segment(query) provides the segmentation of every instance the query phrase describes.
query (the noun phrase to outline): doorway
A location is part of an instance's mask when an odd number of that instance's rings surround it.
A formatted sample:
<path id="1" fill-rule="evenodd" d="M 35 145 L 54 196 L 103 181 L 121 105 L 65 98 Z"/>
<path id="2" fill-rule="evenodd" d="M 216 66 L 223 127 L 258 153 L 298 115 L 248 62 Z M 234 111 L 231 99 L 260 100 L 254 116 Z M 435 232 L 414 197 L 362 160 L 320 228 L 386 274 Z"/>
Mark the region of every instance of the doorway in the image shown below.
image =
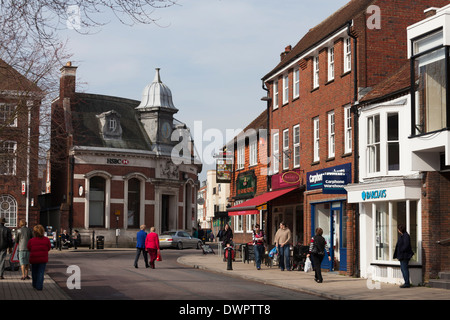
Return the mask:
<path id="1" fill-rule="evenodd" d="M 161 232 L 168 231 L 177 230 L 177 213 L 175 199 L 177 198 L 173 195 L 163 194 L 161 200 Z"/>

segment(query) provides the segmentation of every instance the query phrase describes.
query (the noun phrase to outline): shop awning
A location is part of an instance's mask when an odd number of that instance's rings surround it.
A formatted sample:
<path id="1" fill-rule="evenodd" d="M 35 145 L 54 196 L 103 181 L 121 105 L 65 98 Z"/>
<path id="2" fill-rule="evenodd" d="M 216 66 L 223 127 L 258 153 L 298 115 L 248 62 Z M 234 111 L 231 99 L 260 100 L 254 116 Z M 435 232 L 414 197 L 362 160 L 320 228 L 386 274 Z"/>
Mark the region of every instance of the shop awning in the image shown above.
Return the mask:
<path id="1" fill-rule="evenodd" d="M 240 204 L 233 207 L 227 209 L 229 216 L 241 215 L 245 215 L 258 214 L 260 210 L 256 208 L 266 203 L 290 192 L 294 190 L 298 189 L 298 187 L 294 187 L 292 188 L 282 189 L 274 191 L 268 192 L 259 196 L 253 198 Z"/>

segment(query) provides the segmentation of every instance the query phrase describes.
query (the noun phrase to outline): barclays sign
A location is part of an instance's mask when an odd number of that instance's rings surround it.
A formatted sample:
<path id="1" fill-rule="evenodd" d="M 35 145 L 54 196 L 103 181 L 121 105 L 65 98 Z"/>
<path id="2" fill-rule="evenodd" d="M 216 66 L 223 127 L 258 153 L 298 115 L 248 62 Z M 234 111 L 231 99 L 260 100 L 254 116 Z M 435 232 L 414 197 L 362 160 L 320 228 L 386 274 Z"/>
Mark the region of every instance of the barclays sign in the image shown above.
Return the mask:
<path id="1" fill-rule="evenodd" d="M 385 189 L 381 190 L 367 191 L 363 191 L 361 195 L 363 201 L 370 200 L 383 199 L 387 197 L 387 190 Z"/>

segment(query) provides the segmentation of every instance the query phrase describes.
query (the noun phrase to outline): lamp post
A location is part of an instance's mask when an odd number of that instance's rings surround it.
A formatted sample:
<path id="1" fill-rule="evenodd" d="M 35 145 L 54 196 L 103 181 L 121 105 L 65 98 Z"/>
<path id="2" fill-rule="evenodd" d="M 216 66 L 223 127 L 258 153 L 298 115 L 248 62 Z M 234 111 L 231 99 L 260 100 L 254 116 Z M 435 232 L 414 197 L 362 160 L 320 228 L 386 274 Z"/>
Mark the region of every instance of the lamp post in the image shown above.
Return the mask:
<path id="1" fill-rule="evenodd" d="M 120 232 L 119 227 L 119 218 L 121 213 L 120 210 L 116 210 L 115 212 L 116 220 L 116 248 L 118 248 L 118 240 Z"/>

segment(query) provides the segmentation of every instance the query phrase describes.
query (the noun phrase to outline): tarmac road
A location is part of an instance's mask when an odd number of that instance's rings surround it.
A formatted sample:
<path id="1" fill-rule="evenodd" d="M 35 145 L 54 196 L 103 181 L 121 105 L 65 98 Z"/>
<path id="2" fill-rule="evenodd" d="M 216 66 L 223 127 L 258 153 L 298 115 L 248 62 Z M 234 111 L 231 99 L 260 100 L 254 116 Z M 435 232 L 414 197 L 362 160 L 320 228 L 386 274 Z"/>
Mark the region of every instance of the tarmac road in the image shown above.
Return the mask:
<path id="1" fill-rule="evenodd" d="M 193 300 L 197 301 L 206 300 L 317 300 L 324 299 L 317 296 L 284 288 L 268 285 L 250 280 L 241 279 L 199 269 L 177 263 L 177 259 L 182 256 L 197 254 L 202 257 L 201 251 L 193 249 L 177 250 L 162 250 L 163 261 L 157 262 L 156 269 L 145 268 L 143 259 L 141 255 L 138 269 L 133 267 L 135 249 L 95 250 L 80 249 L 76 250 L 66 250 L 53 253 L 47 267 L 47 273 L 73 300 Z M 69 289 L 67 284 L 68 280 L 72 285 L 77 282 L 71 278 L 72 273 L 67 273 L 68 267 L 73 265 L 78 266 L 80 271 L 80 280 L 81 289 Z"/>

